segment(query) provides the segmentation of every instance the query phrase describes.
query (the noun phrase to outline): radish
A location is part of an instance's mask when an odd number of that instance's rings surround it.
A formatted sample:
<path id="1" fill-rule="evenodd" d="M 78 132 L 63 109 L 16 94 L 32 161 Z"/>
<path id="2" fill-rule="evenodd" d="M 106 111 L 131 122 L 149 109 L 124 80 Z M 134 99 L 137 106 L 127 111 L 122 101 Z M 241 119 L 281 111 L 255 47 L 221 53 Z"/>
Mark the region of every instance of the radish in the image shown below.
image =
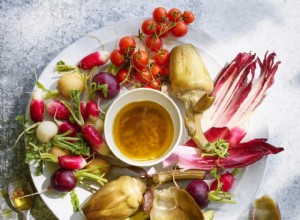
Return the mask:
<path id="1" fill-rule="evenodd" d="M 91 146 L 95 151 L 104 156 L 108 156 L 110 152 L 110 151 L 104 139 L 101 134 L 99 134 L 95 128 L 93 126 L 89 125 L 84 125 L 81 130 L 82 134 L 84 138 Z"/>
<path id="2" fill-rule="evenodd" d="M 68 136 L 73 137 L 75 137 L 77 132 L 77 130 L 76 126 L 68 121 L 62 121 L 64 122 L 56 120 L 55 121 L 58 127 L 58 132 L 61 134 L 65 134 L 63 133 L 69 132 Z"/>
<path id="3" fill-rule="evenodd" d="M 102 50 L 103 51 L 97 51 L 88 55 L 81 60 L 79 64 L 79 67 L 86 70 L 90 70 L 95 67 L 100 66 L 106 63 L 108 60 L 110 56 L 110 53 L 106 51 Z"/>
<path id="4" fill-rule="evenodd" d="M 104 130 L 104 120 L 102 118 L 98 118 L 91 116 L 90 116 L 88 120 L 87 119 L 86 124 L 89 124 L 93 126 L 99 134 L 102 134 Z"/>
<path id="5" fill-rule="evenodd" d="M 87 103 L 86 101 L 80 101 L 80 111 L 82 116 L 84 120 L 84 121 L 88 118 L 85 118 L 85 115 L 87 114 L 85 114 Z"/>
<path id="6" fill-rule="evenodd" d="M 115 97 L 119 94 L 120 90 L 120 85 L 116 77 L 116 76 L 106 72 L 100 72 L 93 77 L 92 82 L 96 84 L 96 86 L 95 90 L 98 91 L 98 94 L 100 98 L 109 99 L 111 99 Z M 105 88 L 104 85 L 107 85 Z"/>
<path id="7" fill-rule="evenodd" d="M 43 94 L 41 90 L 40 89 L 36 89 L 32 94 L 30 105 L 30 116 L 32 120 L 32 121 L 36 122 L 40 122 L 44 120 L 44 105 Z"/>
<path id="8" fill-rule="evenodd" d="M 51 187 L 55 190 L 61 192 L 69 192 L 75 188 L 77 183 L 77 180 L 73 171 L 69 170 L 66 170 L 61 168 L 61 169 L 56 170 L 52 175 L 51 178 Z"/>
<path id="9" fill-rule="evenodd" d="M 100 113 L 100 111 L 96 102 L 92 101 L 89 101 L 86 106 L 84 114 L 84 118 L 86 121 L 89 117 L 93 116 L 91 117 L 98 117 Z"/>
<path id="10" fill-rule="evenodd" d="M 234 175 L 232 173 L 226 172 L 228 173 L 225 173 L 221 175 L 220 176 L 219 180 L 222 184 L 221 186 L 221 190 L 224 192 L 229 192 L 231 189 L 235 180 Z M 216 181 L 215 179 L 210 187 L 211 192 L 213 190 L 217 190 L 218 186 L 218 181 L 216 178 Z"/>
<path id="11" fill-rule="evenodd" d="M 46 143 L 50 141 L 56 134 L 57 136 L 58 131 L 58 127 L 54 122 L 50 121 L 43 121 L 38 124 L 36 132 L 37 139 L 42 143 Z"/>
<path id="12" fill-rule="evenodd" d="M 67 169 L 70 170 L 76 170 L 81 169 L 87 165 L 87 164 L 86 160 L 82 157 L 81 156 L 69 155 L 64 155 L 66 156 L 62 156 L 58 157 L 58 162 L 61 168 Z"/>
<path id="13" fill-rule="evenodd" d="M 48 102 L 47 102 L 46 106 L 46 110 L 49 115 L 53 117 L 55 116 L 58 119 L 67 120 L 69 118 L 70 114 L 70 112 L 66 106 L 59 100 L 52 100 Z"/>

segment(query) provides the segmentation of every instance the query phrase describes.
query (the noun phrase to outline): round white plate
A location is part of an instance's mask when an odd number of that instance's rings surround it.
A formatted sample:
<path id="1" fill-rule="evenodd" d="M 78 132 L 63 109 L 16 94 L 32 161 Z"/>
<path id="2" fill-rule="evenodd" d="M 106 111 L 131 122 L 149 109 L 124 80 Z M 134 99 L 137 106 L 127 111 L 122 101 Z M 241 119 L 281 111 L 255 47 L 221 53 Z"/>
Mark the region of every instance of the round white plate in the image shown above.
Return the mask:
<path id="1" fill-rule="evenodd" d="M 145 18 L 138 18 L 130 20 L 123 21 L 107 27 L 102 28 L 80 39 L 65 49 L 55 58 L 48 65 L 40 76 L 39 81 L 48 88 L 52 89 L 56 88 L 57 80 L 59 76 L 54 70 L 56 63 L 61 60 L 70 65 L 75 65 L 85 56 L 96 50 L 100 47 L 99 41 L 90 36 L 98 37 L 107 50 L 110 51 L 115 48 L 117 40 L 123 36 L 128 35 L 137 35 L 139 28 Z M 215 209 L 215 220 L 231 220 L 238 219 L 241 214 L 246 210 L 253 199 L 262 179 L 266 163 L 266 158 L 256 163 L 243 169 L 241 173 L 237 176 L 237 180 L 232 191 L 236 196 L 237 204 L 212 204 L 209 208 Z M 181 38 L 170 38 L 164 42 L 165 48 L 170 49 L 175 46 L 184 43 L 191 43 L 196 47 L 204 61 L 212 77 L 215 77 L 223 66 L 234 58 L 230 53 L 205 32 L 190 27 L 187 35 Z M 79 220 L 86 219 L 79 213 L 74 213 L 72 207 L 69 196 L 68 195 L 60 199 L 60 195 L 51 191 L 49 191 L 41 195 L 42 198 L 49 208 L 56 215 L 58 219 L 68 219 Z M 249 130 L 247 135 L 244 140 L 254 138 L 268 137 L 267 126 L 262 110 L 258 109 L 252 117 L 249 123 Z M 50 184 L 50 176 L 57 167 L 47 165 L 42 176 L 34 176 L 36 165 L 30 165 L 33 181 L 37 191 L 47 188 Z M 76 191 L 79 197 L 80 202 L 84 203 L 91 194 L 90 192 L 81 187 L 77 187 Z"/>

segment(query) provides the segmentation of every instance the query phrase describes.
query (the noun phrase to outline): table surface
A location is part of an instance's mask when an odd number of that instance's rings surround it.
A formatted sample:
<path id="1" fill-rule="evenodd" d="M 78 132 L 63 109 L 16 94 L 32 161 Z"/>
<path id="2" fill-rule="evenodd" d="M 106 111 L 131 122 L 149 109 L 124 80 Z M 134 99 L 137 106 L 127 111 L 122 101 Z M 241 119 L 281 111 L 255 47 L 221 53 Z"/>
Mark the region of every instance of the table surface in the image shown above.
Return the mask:
<path id="1" fill-rule="evenodd" d="M 300 160 L 297 153 L 300 131 L 299 127 L 300 121 L 299 113 L 300 103 L 300 64 L 298 60 L 300 56 L 299 46 L 300 32 L 300 3 L 292 0 L 262 1 L 257 0 L 247 1 L 201 1 L 185 0 L 177 1 L 157 0 L 153 1 L 131 0 L 61 0 L 1 0 L 0 5 L 0 75 L 1 79 L 0 96 L 0 150 L 4 150 L 14 142 L 21 130 L 14 118 L 19 114 L 24 113 L 31 91 L 34 85 L 34 74 L 39 75 L 47 65 L 60 51 L 86 34 L 107 25 L 129 18 L 151 16 L 151 11 L 158 6 L 163 6 L 169 9 L 175 7 L 185 10 L 192 10 L 196 15 L 196 20 L 193 26 L 208 33 L 221 43 L 233 54 L 252 51 L 262 58 L 266 51 L 276 52 L 278 60 L 282 62 L 277 73 L 274 84 L 263 103 L 268 124 L 270 142 L 275 145 L 280 143 L 284 145 L 285 151 L 277 155 L 269 157 L 264 177 L 256 197 L 266 194 L 273 198 L 278 202 L 282 215 L 282 219 L 300 219 L 300 186 Z M 4 186 L 7 179 L 11 173 L 28 171 L 24 158 L 24 151 L 20 145 L 8 154 L 0 155 L 0 185 Z M 31 215 L 35 219 L 55 219 L 38 197 Z M 1 211 L 6 205 L 1 201 Z M 12 220 L 16 214 L 11 215 Z"/>

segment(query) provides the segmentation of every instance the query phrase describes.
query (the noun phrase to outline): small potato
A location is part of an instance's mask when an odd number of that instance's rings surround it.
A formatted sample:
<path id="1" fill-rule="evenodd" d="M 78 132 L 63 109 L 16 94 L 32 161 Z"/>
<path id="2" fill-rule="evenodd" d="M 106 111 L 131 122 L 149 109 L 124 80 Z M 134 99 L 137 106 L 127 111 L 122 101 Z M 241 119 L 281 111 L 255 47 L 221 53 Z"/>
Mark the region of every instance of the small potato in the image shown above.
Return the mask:
<path id="1" fill-rule="evenodd" d="M 71 98 L 71 90 L 75 90 L 84 91 L 84 84 L 82 79 L 78 73 L 69 73 L 60 77 L 58 81 L 58 90 L 59 90 L 62 97 L 69 99 Z"/>
<path id="2" fill-rule="evenodd" d="M 102 175 L 104 172 L 106 177 L 110 172 L 111 168 L 111 164 L 107 161 L 101 158 L 97 157 L 93 159 L 93 161 L 86 166 L 85 169 L 93 169 L 92 171 L 88 171 L 91 173 L 101 175 Z"/>
<path id="3" fill-rule="evenodd" d="M 48 153 L 52 154 L 57 157 L 68 155 L 70 155 L 70 152 L 68 150 L 60 148 L 61 147 L 56 146 L 52 146 L 49 150 Z"/>

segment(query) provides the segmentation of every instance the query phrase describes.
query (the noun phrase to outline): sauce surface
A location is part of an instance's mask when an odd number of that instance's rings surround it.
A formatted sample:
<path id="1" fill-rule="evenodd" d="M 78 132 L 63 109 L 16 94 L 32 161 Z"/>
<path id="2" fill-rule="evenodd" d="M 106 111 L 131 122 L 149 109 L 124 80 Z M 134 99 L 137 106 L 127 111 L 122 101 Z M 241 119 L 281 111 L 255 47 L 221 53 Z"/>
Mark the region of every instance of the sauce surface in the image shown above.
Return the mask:
<path id="1" fill-rule="evenodd" d="M 163 155 L 168 149 L 172 143 L 174 132 L 174 126 L 171 118 L 168 112 L 160 105 L 151 101 L 142 101 L 140 102 L 133 102 L 123 107 L 117 115 L 113 125 L 113 130 L 114 140 L 117 146 L 124 155 L 131 159 L 143 161 L 154 159 Z"/>

